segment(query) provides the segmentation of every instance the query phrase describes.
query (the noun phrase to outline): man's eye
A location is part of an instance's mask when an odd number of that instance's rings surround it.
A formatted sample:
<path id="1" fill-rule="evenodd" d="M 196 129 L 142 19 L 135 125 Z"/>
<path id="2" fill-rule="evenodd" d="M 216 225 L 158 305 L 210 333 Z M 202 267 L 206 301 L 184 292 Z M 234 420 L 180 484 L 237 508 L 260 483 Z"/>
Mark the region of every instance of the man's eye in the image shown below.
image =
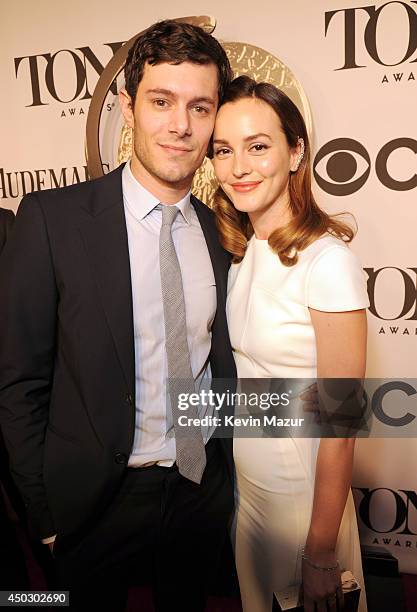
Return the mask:
<path id="1" fill-rule="evenodd" d="M 161 108 L 166 106 L 167 104 L 166 100 L 160 99 L 156 99 L 153 101 L 156 106 L 161 107 Z"/>
<path id="2" fill-rule="evenodd" d="M 198 105 L 197 105 L 193 107 L 195 112 L 199 114 L 203 114 L 208 112 L 208 109 L 202 106 Z"/>

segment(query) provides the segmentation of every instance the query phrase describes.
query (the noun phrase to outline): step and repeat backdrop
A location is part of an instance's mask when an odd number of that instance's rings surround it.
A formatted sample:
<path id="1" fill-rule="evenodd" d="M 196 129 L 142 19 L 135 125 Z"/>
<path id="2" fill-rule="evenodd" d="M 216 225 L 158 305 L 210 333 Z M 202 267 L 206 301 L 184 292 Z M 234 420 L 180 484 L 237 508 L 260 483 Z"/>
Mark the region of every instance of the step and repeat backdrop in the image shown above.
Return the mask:
<path id="1" fill-rule="evenodd" d="M 360 227 L 352 247 L 361 259 L 367 277 L 370 303 L 367 377 L 386 379 L 368 401 L 378 406 L 377 415 L 393 427 L 390 439 L 358 440 L 355 462 L 354 489 L 362 543 L 381 546 L 398 558 L 401 571 L 417 573 L 417 440 L 402 437 L 401 417 L 408 422 L 417 418 L 417 389 L 412 381 L 405 385 L 403 379 L 417 377 L 417 252 L 415 247 L 417 176 L 417 0 L 366 3 L 348 0 L 310 0 L 239 2 L 188 0 L 148 3 L 125 0 L 122 4 L 75 0 L 66 5 L 48 0 L 40 0 L 36 5 L 26 0 L 18 0 L 3 8 L 0 29 L 0 74 L 2 109 L 0 117 L 0 186 L 1 206 L 16 211 L 23 194 L 88 180 L 85 146 L 87 117 L 94 89 L 105 67 L 126 41 L 158 19 L 210 15 L 215 34 L 230 51 L 242 49 L 246 58 L 244 68 L 293 91 L 312 130 L 315 188 L 318 201 L 330 212 L 351 211 Z M 116 167 L 129 137 L 120 140 L 122 125 L 117 103 L 117 91 L 122 83 L 120 75 L 110 86 L 101 114 L 101 154 L 104 173 Z M 270 66 L 259 64 L 259 58 L 269 58 Z"/>

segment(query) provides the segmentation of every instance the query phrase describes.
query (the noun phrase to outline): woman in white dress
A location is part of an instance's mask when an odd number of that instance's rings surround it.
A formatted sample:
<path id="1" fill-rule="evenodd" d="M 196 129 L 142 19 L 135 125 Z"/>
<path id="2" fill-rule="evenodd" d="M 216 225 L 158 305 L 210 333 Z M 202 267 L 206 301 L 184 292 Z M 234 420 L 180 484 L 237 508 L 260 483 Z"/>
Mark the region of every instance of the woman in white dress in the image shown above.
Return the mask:
<path id="1" fill-rule="evenodd" d="M 213 142 L 214 168 L 220 184 L 215 205 L 222 244 L 232 254 L 227 309 L 230 335 L 239 378 L 363 378 L 365 371 L 366 349 L 366 308 L 369 304 L 361 265 L 346 244 L 353 238 L 353 230 L 340 220 L 329 216 L 317 206 L 311 191 L 310 149 L 304 121 L 298 109 L 284 93 L 269 84 L 256 82 L 244 75 L 234 80 L 217 115 Z M 268 438 L 234 438 L 234 456 L 236 468 L 237 506 L 234 537 L 236 561 L 244 612 L 271 612 L 273 594 L 291 585 L 302 584 L 305 612 L 342 610 L 340 571 L 348 568 L 363 585 L 358 532 L 352 496 L 350 492 L 354 439 Z M 366 598 L 362 589 L 360 612 L 366 612 Z"/>

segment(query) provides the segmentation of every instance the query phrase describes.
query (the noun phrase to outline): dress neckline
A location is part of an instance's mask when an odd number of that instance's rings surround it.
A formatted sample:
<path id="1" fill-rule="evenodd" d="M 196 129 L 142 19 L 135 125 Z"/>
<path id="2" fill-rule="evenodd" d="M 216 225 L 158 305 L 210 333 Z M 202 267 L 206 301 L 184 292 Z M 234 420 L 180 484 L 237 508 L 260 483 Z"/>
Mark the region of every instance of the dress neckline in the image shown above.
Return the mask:
<path id="1" fill-rule="evenodd" d="M 253 240 L 254 243 L 264 243 L 268 244 L 268 239 L 260 239 L 255 236 L 255 234 L 253 234 L 250 240 Z"/>

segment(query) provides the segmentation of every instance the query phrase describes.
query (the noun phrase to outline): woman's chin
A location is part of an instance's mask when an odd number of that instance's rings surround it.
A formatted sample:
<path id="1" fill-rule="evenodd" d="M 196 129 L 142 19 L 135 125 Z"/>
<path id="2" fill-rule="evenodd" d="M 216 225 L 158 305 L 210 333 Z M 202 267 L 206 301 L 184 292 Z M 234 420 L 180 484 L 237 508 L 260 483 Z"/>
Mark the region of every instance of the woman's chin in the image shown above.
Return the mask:
<path id="1" fill-rule="evenodd" d="M 262 211 L 262 207 L 255 205 L 250 205 L 249 203 L 235 202 L 237 203 L 233 203 L 234 207 L 240 212 L 250 214 L 254 213 L 255 214 Z"/>

